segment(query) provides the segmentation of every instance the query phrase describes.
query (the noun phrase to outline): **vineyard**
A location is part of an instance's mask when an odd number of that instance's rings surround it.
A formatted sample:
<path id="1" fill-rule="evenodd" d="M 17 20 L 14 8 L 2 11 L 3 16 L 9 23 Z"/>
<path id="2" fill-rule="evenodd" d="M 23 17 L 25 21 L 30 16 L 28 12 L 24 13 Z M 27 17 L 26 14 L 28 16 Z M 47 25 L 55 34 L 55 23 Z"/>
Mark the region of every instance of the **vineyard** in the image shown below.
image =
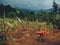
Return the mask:
<path id="1" fill-rule="evenodd" d="M 59 33 L 60 35 L 60 30 L 56 29 L 54 29 L 52 24 L 51 22 L 48 26 L 46 23 L 47 22 L 28 22 L 23 20 L 22 19 L 20 23 L 17 19 L 6 19 L 6 24 L 4 29 L 3 20 L 4 19 L 0 19 L 0 45 L 60 45 L 60 38 Z M 38 30 L 48 31 L 49 33 L 47 37 L 44 37 L 44 41 L 42 42 L 37 40 L 38 38 L 37 31 L 40 31 Z"/>

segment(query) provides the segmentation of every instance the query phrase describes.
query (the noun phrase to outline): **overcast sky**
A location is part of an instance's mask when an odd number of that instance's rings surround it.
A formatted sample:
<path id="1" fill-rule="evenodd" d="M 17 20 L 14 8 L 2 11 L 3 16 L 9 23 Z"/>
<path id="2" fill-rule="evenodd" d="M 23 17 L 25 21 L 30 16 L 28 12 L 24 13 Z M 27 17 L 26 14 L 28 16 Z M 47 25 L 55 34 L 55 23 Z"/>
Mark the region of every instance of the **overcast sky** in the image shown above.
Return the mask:
<path id="1" fill-rule="evenodd" d="M 14 7 L 27 9 L 33 9 L 37 10 L 44 9 L 48 9 L 52 8 L 53 0 L 0 0 L 0 3 L 4 3 L 5 5 L 8 4 Z M 60 4 L 60 0 L 55 0 L 56 2 L 56 3 Z"/>

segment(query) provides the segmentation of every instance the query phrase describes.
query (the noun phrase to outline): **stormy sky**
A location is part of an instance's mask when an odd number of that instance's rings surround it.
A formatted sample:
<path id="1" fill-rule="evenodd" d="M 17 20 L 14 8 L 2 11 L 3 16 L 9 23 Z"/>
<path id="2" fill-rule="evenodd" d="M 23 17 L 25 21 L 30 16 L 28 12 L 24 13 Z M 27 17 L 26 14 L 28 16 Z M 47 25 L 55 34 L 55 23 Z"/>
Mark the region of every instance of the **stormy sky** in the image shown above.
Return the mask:
<path id="1" fill-rule="evenodd" d="M 0 4 L 3 3 L 5 5 L 12 5 L 10 6 L 15 7 L 25 9 L 32 9 L 37 10 L 44 9 L 48 9 L 52 8 L 53 0 L 0 0 Z M 60 0 L 55 0 L 56 2 L 56 3 L 60 4 Z"/>

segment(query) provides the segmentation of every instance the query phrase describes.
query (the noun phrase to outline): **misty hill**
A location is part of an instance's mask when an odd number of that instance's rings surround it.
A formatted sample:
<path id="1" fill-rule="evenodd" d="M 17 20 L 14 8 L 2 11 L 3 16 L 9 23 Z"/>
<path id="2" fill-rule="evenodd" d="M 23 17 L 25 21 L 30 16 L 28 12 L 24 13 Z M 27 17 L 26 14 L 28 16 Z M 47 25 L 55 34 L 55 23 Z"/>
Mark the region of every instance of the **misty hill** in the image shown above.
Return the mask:
<path id="1" fill-rule="evenodd" d="M 30 12 L 33 11 L 35 13 L 41 13 L 43 11 L 41 10 L 37 10 L 25 9 L 19 9 L 23 12 L 28 12 L 26 11 Z M 53 9 L 52 8 L 50 9 L 42 10 L 45 12 L 51 12 Z"/>

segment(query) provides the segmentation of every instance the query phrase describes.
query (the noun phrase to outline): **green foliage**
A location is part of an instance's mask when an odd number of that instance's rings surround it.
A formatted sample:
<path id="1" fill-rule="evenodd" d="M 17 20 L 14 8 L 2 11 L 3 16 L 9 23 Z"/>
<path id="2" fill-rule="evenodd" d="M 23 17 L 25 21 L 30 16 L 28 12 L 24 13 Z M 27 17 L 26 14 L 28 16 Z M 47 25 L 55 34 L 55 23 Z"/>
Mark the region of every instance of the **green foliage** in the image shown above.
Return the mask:
<path id="1" fill-rule="evenodd" d="M 7 34 L 7 40 L 12 39 L 13 38 L 11 34 Z"/>
<path id="2" fill-rule="evenodd" d="M 0 28 L 0 32 L 4 32 L 5 31 L 4 28 Z"/>
<path id="3" fill-rule="evenodd" d="M 58 13 L 56 16 L 56 20 L 59 20 L 60 19 L 60 15 Z"/>
<path id="4" fill-rule="evenodd" d="M 6 45 L 8 44 L 4 43 L 0 42 L 0 45 Z"/>

